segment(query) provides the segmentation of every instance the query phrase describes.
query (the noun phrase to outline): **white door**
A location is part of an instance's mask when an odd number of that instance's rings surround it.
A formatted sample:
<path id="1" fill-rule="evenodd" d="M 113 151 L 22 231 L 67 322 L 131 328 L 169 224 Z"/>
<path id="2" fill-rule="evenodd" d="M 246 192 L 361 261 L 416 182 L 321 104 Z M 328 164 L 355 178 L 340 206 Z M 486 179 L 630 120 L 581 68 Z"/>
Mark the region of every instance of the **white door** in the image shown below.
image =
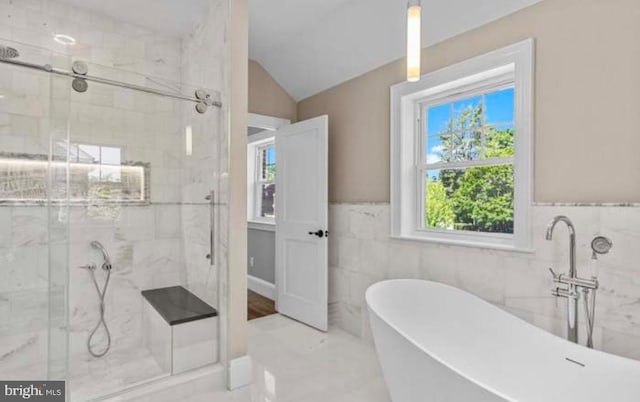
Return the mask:
<path id="1" fill-rule="evenodd" d="M 328 116 L 322 116 L 280 128 L 275 135 L 277 155 L 276 174 L 276 270 L 277 305 L 278 312 L 326 332 L 328 323 L 328 130 Z"/>

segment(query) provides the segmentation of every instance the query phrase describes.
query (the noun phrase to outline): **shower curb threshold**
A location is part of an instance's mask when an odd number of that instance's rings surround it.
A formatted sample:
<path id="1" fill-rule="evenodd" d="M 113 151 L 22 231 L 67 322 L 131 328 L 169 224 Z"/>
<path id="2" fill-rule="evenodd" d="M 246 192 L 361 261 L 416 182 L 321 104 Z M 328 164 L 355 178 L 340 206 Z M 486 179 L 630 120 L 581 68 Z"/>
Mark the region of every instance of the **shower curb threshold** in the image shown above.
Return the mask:
<path id="1" fill-rule="evenodd" d="M 217 390 L 225 390 L 225 372 L 223 363 L 216 363 L 204 367 L 178 374 L 164 376 L 132 386 L 116 392 L 93 399 L 88 402 L 119 402 L 130 401 L 134 399 L 149 396 L 157 392 L 165 392 L 172 388 L 179 387 L 204 378 L 210 376 L 212 377 L 211 385 Z M 189 393 L 187 388 L 185 393 Z"/>

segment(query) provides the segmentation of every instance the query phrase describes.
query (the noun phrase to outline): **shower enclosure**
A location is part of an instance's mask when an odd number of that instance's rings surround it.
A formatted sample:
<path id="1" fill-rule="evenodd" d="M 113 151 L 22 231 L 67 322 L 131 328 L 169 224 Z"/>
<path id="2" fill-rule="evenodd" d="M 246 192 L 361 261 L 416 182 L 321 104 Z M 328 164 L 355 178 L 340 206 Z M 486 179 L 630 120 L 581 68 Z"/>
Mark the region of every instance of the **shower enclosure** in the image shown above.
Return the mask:
<path id="1" fill-rule="evenodd" d="M 227 0 L 197 0 L 184 7 L 175 26 L 152 25 L 146 21 L 171 17 L 176 9 L 161 9 L 171 2 L 157 2 L 145 18 L 135 20 L 135 13 L 119 11 L 113 5 L 137 3 L 64 0 L 0 1 L 0 248 L 0 380 L 65 379 L 71 401 L 93 400 L 152 381 L 220 362 L 223 356 L 225 302 L 223 288 L 226 274 L 228 141 L 226 89 L 228 85 L 226 28 L 228 9 Z M 141 292 L 168 288 L 179 289 L 181 297 L 202 307 L 184 319 L 171 320 Z M 179 303 L 167 293 L 167 303 Z"/>

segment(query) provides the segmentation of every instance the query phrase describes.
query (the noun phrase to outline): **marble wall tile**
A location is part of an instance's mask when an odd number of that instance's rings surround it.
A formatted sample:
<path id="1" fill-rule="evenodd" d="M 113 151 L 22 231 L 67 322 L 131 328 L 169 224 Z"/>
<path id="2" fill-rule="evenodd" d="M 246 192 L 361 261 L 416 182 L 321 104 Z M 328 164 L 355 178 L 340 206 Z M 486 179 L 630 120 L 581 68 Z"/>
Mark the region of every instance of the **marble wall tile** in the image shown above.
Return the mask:
<path id="1" fill-rule="evenodd" d="M 360 208 L 349 208 L 349 231 L 355 238 L 366 240 L 373 240 L 377 232 L 375 227 L 376 219 L 376 214 L 379 208 L 367 205 Z"/>
<path id="2" fill-rule="evenodd" d="M 329 221 L 334 223 L 331 229 L 331 234 L 335 237 L 343 236 L 349 232 L 349 215 L 348 206 L 345 204 L 333 204 L 329 211 Z"/>
<path id="3" fill-rule="evenodd" d="M 359 240 L 354 238 L 348 237 L 341 237 L 338 241 L 338 250 L 339 248 L 338 256 L 339 254 L 338 264 L 341 268 L 348 269 L 359 270 L 361 265 L 360 256 L 360 244 Z"/>
<path id="4" fill-rule="evenodd" d="M 419 248 L 412 244 L 396 241 L 392 241 L 389 245 L 388 254 L 389 252 L 389 261 L 385 275 L 385 277 L 390 279 L 401 278 L 419 279 L 421 276 L 421 253 Z"/>
<path id="5" fill-rule="evenodd" d="M 338 326 L 349 333 L 355 336 L 362 337 L 363 333 L 362 317 L 364 312 L 363 308 L 347 303 L 339 303 L 338 322 Z"/>
<path id="6" fill-rule="evenodd" d="M 347 302 L 353 306 L 364 308 L 365 304 L 364 296 L 367 288 L 377 282 L 381 281 L 385 277 L 355 272 L 349 272 L 347 275 L 349 285 Z"/>
<path id="7" fill-rule="evenodd" d="M 456 268 L 458 265 L 458 254 L 451 252 L 449 248 L 432 244 L 426 244 L 421 248 L 421 264 L 422 278 L 444 283 L 450 284 L 454 286 L 459 286 L 458 273 Z M 413 246 L 418 247 L 418 245 Z"/>
<path id="8" fill-rule="evenodd" d="M 182 225 L 181 220 L 181 209 L 179 205 L 161 205 L 155 207 L 155 215 L 154 219 L 155 223 L 155 231 L 156 229 L 155 237 L 159 239 L 174 238 L 180 237 Z"/>
<path id="9" fill-rule="evenodd" d="M 488 250 L 484 252 L 479 252 L 472 254 L 462 254 L 459 260 L 458 273 L 458 280 L 461 288 L 482 298 L 488 301 L 496 303 L 504 303 L 504 296 L 506 285 L 505 279 L 506 273 L 506 269 L 502 260 L 494 251 Z"/>
<path id="10" fill-rule="evenodd" d="M 0 292 L 9 292 L 18 290 L 35 289 L 39 289 L 47 285 L 47 272 L 46 272 L 48 252 L 46 246 L 32 246 L 26 247 L 0 248 L 0 267 L 2 267 L 2 279 L 0 282 Z"/>
<path id="11" fill-rule="evenodd" d="M 330 235 L 328 239 L 328 263 L 330 267 L 334 267 L 338 265 L 339 251 L 339 244 L 338 237 Z"/>
<path id="12" fill-rule="evenodd" d="M 548 222 L 556 215 L 568 215 L 576 227 L 577 264 L 579 275 L 586 277 L 597 275 L 600 285 L 597 297 L 596 326 L 594 333 L 595 348 L 612 353 L 638 359 L 638 346 L 640 339 L 640 255 L 640 208 L 632 206 L 603 206 L 537 205 L 533 207 L 532 252 L 513 252 L 422 242 L 389 239 L 389 204 L 331 204 L 330 209 L 330 229 L 334 237 L 329 245 L 337 249 L 329 252 L 334 255 L 330 272 L 330 292 L 334 310 L 338 311 L 338 325 L 352 334 L 366 338 L 370 333 L 364 301 L 364 293 L 369 285 L 383 279 L 402 278 L 422 278 L 455 286 L 478 296 L 535 325 L 559 336 L 566 336 L 566 302 L 551 296 L 551 290 L 555 287 L 548 269 L 552 267 L 558 272 L 567 272 L 569 258 L 567 229 L 559 223 L 552 241 L 545 240 L 545 233 Z M 611 237 L 614 245 L 610 253 L 593 260 L 590 245 L 591 238 L 598 235 Z M 580 339 L 585 340 L 584 313 L 580 305 Z"/>
<path id="13" fill-rule="evenodd" d="M 12 212 L 11 227 L 12 246 L 17 248 L 29 246 L 41 246 L 47 244 L 48 228 L 48 217 L 46 208 L 34 207 L 15 207 Z"/>
<path id="14" fill-rule="evenodd" d="M 9 296 L 2 293 L 0 293 L 0 321 L 4 322 L 8 322 L 10 320 L 11 316 L 10 317 L 11 311 L 11 304 Z"/>
<path id="15" fill-rule="evenodd" d="M 174 374 L 180 373 L 210 364 L 216 362 L 218 358 L 218 316 L 173 326 L 171 328 L 173 332 L 172 337 L 173 350 L 172 369 Z"/>
<path id="16" fill-rule="evenodd" d="M 354 268 L 357 272 L 365 274 L 381 276 L 383 277 L 390 263 L 389 252 L 390 246 L 388 242 L 386 242 L 375 240 L 364 239 L 359 241 L 359 253 L 358 260 Z"/>
<path id="17" fill-rule="evenodd" d="M 46 360 L 41 357 L 46 356 L 47 350 L 47 336 L 46 331 L 33 332 L 14 335 L 3 335 L 3 341 L 0 347 L 0 375 L 3 379 L 12 380 L 22 380 L 25 378 L 46 378 L 47 367 Z"/>
<path id="18" fill-rule="evenodd" d="M 349 294 L 349 281 L 346 277 L 349 273 L 345 270 L 335 267 L 329 267 L 329 303 L 344 301 L 348 300 Z"/>
<path id="19" fill-rule="evenodd" d="M 640 337 L 618 332 L 605 328 L 602 331 L 602 349 L 606 352 L 624 356 L 633 359 L 640 360 Z"/>
<path id="20" fill-rule="evenodd" d="M 144 303 L 144 308 L 143 312 L 144 316 L 143 334 L 144 332 L 144 344 L 150 351 L 152 356 L 161 368 L 163 372 L 171 373 L 171 357 L 172 353 L 171 328 L 155 309 L 148 303 Z"/>

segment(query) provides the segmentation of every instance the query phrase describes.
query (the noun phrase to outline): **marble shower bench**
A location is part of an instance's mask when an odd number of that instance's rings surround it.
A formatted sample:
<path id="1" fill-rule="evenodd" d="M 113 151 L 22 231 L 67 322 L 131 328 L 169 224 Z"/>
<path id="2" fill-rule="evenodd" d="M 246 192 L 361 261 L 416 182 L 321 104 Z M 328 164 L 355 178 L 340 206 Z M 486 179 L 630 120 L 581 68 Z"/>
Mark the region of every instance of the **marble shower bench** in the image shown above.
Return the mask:
<path id="1" fill-rule="evenodd" d="M 141 292 L 144 299 L 144 340 L 147 348 L 164 372 L 174 374 L 183 372 L 217 362 L 218 358 L 218 314 L 216 310 L 182 286 L 145 290 Z"/>

